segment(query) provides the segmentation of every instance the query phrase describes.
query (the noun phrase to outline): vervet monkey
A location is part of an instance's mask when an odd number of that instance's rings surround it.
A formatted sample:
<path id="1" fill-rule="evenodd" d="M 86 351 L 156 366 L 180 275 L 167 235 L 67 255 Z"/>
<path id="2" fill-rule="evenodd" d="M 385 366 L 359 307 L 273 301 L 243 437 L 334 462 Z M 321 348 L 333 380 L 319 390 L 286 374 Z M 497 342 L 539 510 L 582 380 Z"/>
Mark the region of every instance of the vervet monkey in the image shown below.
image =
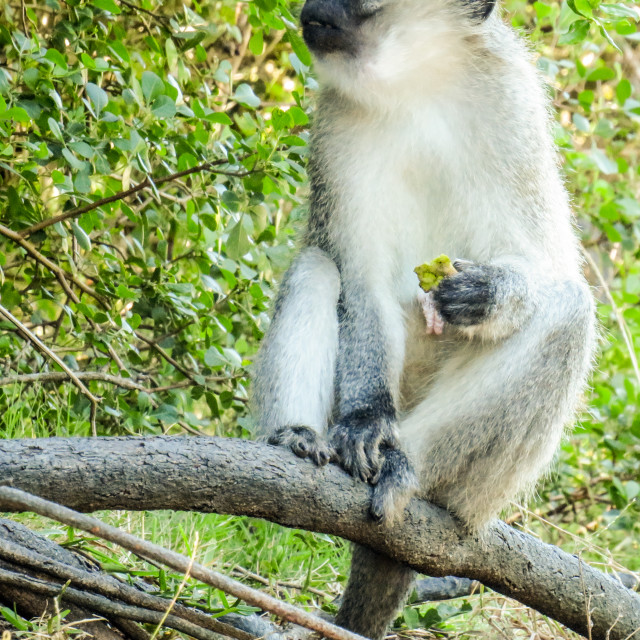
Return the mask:
<path id="1" fill-rule="evenodd" d="M 254 400 L 259 427 L 271 443 L 283 445 L 321 466 L 331 460 L 373 486 L 371 516 L 383 523 L 397 516 L 414 493 L 449 509 L 470 531 L 477 531 L 513 497 L 528 490 L 549 465 L 588 376 L 595 337 L 594 303 L 581 273 L 580 254 L 550 132 L 549 100 L 525 44 L 501 20 L 492 0 L 307 0 L 301 15 L 304 37 L 314 57 L 321 88 L 314 118 L 309 168 L 311 191 L 309 220 L 301 251 L 285 275 L 255 371 Z M 379 639 L 409 591 L 414 575 L 410 569 L 358 546 L 337 623 L 370 638 Z M 413 269 L 443 253 L 455 258 L 458 273 L 444 279 L 432 294 L 421 293 Z"/>

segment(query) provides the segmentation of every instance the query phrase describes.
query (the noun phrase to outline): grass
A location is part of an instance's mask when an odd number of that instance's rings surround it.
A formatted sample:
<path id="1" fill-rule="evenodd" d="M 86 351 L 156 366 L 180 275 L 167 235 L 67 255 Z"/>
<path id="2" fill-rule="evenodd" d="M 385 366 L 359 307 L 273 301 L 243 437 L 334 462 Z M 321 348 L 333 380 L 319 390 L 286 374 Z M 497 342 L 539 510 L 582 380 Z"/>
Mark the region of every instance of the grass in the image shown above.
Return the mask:
<path id="1" fill-rule="evenodd" d="M 348 572 L 350 552 L 348 543 L 329 536 L 284 528 L 261 520 L 210 514 L 171 512 L 126 512 L 112 511 L 96 514 L 103 520 L 150 541 L 194 557 L 198 561 L 279 597 L 314 610 L 336 611 L 334 600 L 343 590 Z M 637 525 L 628 526 L 632 507 L 618 511 L 611 518 L 611 505 L 595 500 L 574 504 L 571 509 L 554 514 L 570 487 L 563 487 L 568 477 L 559 475 L 547 482 L 548 488 L 531 510 L 513 507 L 519 514 L 516 525 L 547 542 L 557 544 L 570 553 L 577 553 L 603 570 L 637 569 L 639 564 Z M 554 622 L 516 602 L 489 591 L 444 603 L 407 606 L 397 621 L 397 638 L 479 638 L 544 640 L 554 638 L 579 638 Z M 31 514 L 10 516 L 65 546 L 77 549 L 99 561 L 105 570 L 131 581 L 140 580 L 153 583 L 162 595 L 171 598 L 183 579 L 182 575 L 143 562 L 128 552 L 87 535 Z M 62 397 L 54 393 L 35 392 L 38 402 L 25 403 L 24 391 L 16 387 L 2 392 L 15 394 L 3 415 L 1 436 L 9 438 L 88 435 L 88 423 L 74 420 Z M 36 637 L 60 640 L 79 633 L 82 625 L 68 625 L 59 611 L 35 621 L 23 620 L 4 608 L 4 617 L 13 623 L 13 635 L 29 640 Z M 228 611 L 251 612 L 250 608 L 197 581 L 189 580 L 180 593 L 178 600 L 216 614 Z M 33 388 L 26 393 L 33 398 Z"/>

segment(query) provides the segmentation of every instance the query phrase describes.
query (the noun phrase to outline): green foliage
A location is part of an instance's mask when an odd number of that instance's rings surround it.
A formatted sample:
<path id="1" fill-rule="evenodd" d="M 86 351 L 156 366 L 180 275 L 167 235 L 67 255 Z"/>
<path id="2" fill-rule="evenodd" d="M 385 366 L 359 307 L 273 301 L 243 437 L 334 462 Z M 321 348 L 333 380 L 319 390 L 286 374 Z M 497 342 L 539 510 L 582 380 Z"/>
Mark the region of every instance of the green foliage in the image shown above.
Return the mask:
<path id="1" fill-rule="evenodd" d="M 296 21 L 282 0 L 251 3 L 241 14 L 234 3 L 203 2 L 193 9 L 176 3 L 66 2 L 50 1 L 21 13 L 19 5 L 7 5 L 0 29 L 0 186 L 2 305 L 52 348 L 74 372 L 101 372 L 136 383 L 137 390 L 99 379 L 85 382 L 90 392 L 101 397 L 96 417 L 99 433 L 157 433 L 178 425 L 188 429 L 216 431 L 218 424 L 237 425 L 247 400 L 246 366 L 263 331 L 272 273 L 285 267 L 291 247 L 289 221 L 299 216 L 308 117 L 303 99 L 307 54 L 290 26 Z M 0 351 L 7 376 L 60 370 L 60 366 L 28 344 L 9 321 L 1 324 Z M 91 398 L 68 382 L 33 384 L 29 378 L 20 395 L 27 407 L 48 402 L 70 404 L 73 419 L 90 422 Z M 0 393 L 0 407 L 9 408 L 12 394 Z M 21 235 L 8 240 L 8 228 Z M 301 76 L 291 71 L 290 56 Z M 296 56 L 283 41 L 290 40 Z"/>
<path id="2" fill-rule="evenodd" d="M 638 415 L 640 380 L 635 354 L 640 344 L 640 270 L 638 263 L 640 239 L 639 173 L 637 132 L 640 113 L 637 82 L 629 73 L 638 60 L 636 23 L 639 17 L 635 7 L 629 4 L 571 0 L 562 4 L 536 2 L 527 7 L 513 1 L 514 23 L 530 31 L 534 46 L 540 54 L 537 65 L 550 82 L 558 117 L 556 137 L 576 212 L 576 220 L 585 250 L 587 276 L 595 288 L 603 330 L 602 349 L 581 423 L 564 446 L 554 479 L 544 494 L 543 514 L 552 514 L 570 531 L 581 534 L 603 530 L 609 541 L 598 543 L 607 548 L 626 538 L 627 551 L 637 550 L 638 538 L 628 536 L 629 531 L 637 532 L 640 455 L 640 419 Z M 563 541 L 565 534 L 550 534 L 553 541 Z M 640 569 L 634 554 L 629 568 Z"/>

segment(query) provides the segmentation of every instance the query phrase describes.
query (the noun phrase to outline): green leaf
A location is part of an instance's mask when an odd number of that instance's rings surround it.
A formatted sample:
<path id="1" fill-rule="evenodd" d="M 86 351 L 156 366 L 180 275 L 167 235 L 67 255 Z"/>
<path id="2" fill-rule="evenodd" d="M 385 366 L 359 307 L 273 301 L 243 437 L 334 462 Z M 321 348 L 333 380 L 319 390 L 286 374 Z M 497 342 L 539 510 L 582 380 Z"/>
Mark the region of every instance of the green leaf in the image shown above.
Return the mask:
<path id="1" fill-rule="evenodd" d="M 13 120 L 20 123 L 28 123 L 31 119 L 29 115 L 26 110 L 20 107 L 13 107 L 0 113 L 0 120 Z"/>
<path id="2" fill-rule="evenodd" d="M 79 142 L 70 143 L 69 146 L 72 150 L 87 159 L 92 159 L 95 155 L 95 149 L 90 146 L 90 145 L 83 141 L 77 141 Z"/>
<path id="3" fill-rule="evenodd" d="M 91 242 L 90 238 L 86 232 L 80 227 L 76 221 L 73 221 L 71 225 L 73 234 L 81 248 L 87 251 L 91 251 Z"/>
<path id="4" fill-rule="evenodd" d="M 74 178 L 73 182 L 75 190 L 79 193 L 88 194 L 91 192 L 91 183 L 87 167 L 84 169 L 78 172 Z"/>
<path id="5" fill-rule="evenodd" d="M 95 112 L 98 117 L 103 108 L 107 106 L 108 102 L 108 95 L 102 88 L 92 82 L 88 82 L 86 85 L 85 90 L 94 107 Z"/>
<path id="6" fill-rule="evenodd" d="M 595 162 L 597 166 L 601 172 L 607 175 L 611 175 L 617 173 L 617 163 L 607 157 L 605 153 L 599 149 L 595 148 L 591 150 L 591 156 Z"/>
<path id="7" fill-rule="evenodd" d="M 178 53 L 175 44 L 171 38 L 167 38 L 165 45 L 165 53 L 167 60 L 167 64 L 169 68 L 177 67 L 178 59 Z"/>
<path id="8" fill-rule="evenodd" d="M 620 105 L 624 105 L 628 98 L 630 98 L 632 94 L 632 86 L 629 80 L 625 78 L 621 79 L 616 88 L 616 96 L 617 100 Z"/>
<path id="9" fill-rule="evenodd" d="M 63 173 L 58 170 L 53 170 L 51 174 L 52 181 L 57 185 L 64 184 L 65 180 L 65 177 Z"/>
<path id="10" fill-rule="evenodd" d="M 262 54 L 264 46 L 263 35 L 263 30 L 259 29 L 254 32 L 251 37 L 249 43 L 249 49 L 253 55 L 258 56 Z"/>
<path id="11" fill-rule="evenodd" d="M 51 48 L 47 50 L 44 58 L 50 61 L 63 70 L 66 71 L 68 70 L 67 62 L 63 55 L 56 49 Z"/>
<path id="12" fill-rule="evenodd" d="M 112 14 L 117 15 L 121 13 L 121 11 L 119 7 L 114 0 L 93 0 L 91 4 L 100 10 L 108 12 Z"/>
<path id="13" fill-rule="evenodd" d="M 119 298 L 126 300 L 135 300 L 138 296 L 138 294 L 131 290 L 123 284 L 119 284 L 116 289 L 116 293 Z"/>
<path id="14" fill-rule="evenodd" d="M 214 112 L 207 115 L 203 118 L 212 123 L 227 125 L 232 125 L 233 123 L 230 117 L 226 113 L 220 112 Z"/>
<path id="15" fill-rule="evenodd" d="M 174 101 L 167 95 L 159 95 L 153 102 L 151 106 L 151 110 L 154 115 L 159 118 L 168 118 L 173 117 L 176 113 L 176 106 Z"/>
<path id="16" fill-rule="evenodd" d="M 290 43 L 294 52 L 298 58 L 305 66 L 309 67 L 312 63 L 312 59 L 307 47 L 303 40 L 297 32 L 297 31 L 291 28 L 287 28 L 286 33 L 286 38 Z"/>
<path id="17" fill-rule="evenodd" d="M 405 607 L 403 611 L 403 619 L 406 625 L 410 629 L 417 629 L 420 625 L 420 618 L 417 610 L 411 607 Z"/>
<path id="18" fill-rule="evenodd" d="M 71 167 L 77 170 L 85 170 L 85 163 L 76 158 L 70 150 L 66 148 L 62 148 L 62 154 L 63 156 Z"/>
<path id="19" fill-rule="evenodd" d="M 249 251 L 252 246 L 250 242 L 247 234 L 241 221 L 234 225 L 229 234 L 226 246 L 228 255 L 233 259 L 239 259 Z"/>
<path id="20" fill-rule="evenodd" d="M 64 140 L 61 130 L 57 122 L 53 118 L 49 117 L 47 121 L 49 127 L 52 134 L 57 140 L 62 141 Z"/>
<path id="21" fill-rule="evenodd" d="M 598 6 L 602 12 L 607 15 L 618 18 L 628 18 L 638 22 L 639 16 L 631 5 L 627 5 L 620 3 L 603 3 Z"/>
<path id="22" fill-rule="evenodd" d="M 576 20 L 571 24 L 567 33 L 561 35 L 558 40 L 560 44 L 575 44 L 583 41 L 587 36 L 589 32 L 590 24 L 589 20 Z"/>
<path id="23" fill-rule="evenodd" d="M 602 81 L 609 80 L 615 78 L 615 72 L 611 69 L 607 67 L 601 67 L 590 72 L 587 76 L 587 81 Z"/>
<path id="24" fill-rule="evenodd" d="M 165 93 L 164 83 L 161 78 L 151 71 L 144 71 L 142 75 L 141 84 L 143 95 L 147 103 L 149 104 L 158 96 Z"/>
<path id="25" fill-rule="evenodd" d="M 236 101 L 246 106 L 253 108 L 257 108 L 261 104 L 261 100 L 255 94 L 250 86 L 246 83 L 242 83 L 237 87 L 233 97 Z"/>
<path id="26" fill-rule="evenodd" d="M 552 12 L 552 7 L 537 0 L 534 3 L 534 8 L 536 12 L 539 21 L 540 20 L 549 16 Z"/>

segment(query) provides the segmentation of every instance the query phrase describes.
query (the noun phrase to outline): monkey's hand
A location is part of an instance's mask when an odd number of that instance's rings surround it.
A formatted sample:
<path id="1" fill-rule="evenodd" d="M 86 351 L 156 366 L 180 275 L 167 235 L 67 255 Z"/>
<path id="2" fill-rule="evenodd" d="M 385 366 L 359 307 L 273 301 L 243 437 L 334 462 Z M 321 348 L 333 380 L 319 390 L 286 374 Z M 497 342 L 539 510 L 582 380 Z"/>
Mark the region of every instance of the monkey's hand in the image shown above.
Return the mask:
<path id="1" fill-rule="evenodd" d="M 400 450 L 394 423 L 386 418 L 378 418 L 370 421 L 353 424 L 353 421 L 340 422 L 330 430 L 330 440 L 336 454 L 335 462 L 351 475 L 374 486 L 372 502 L 370 506 L 370 514 L 375 521 L 392 521 L 398 513 L 402 510 L 418 486 L 412 467 L 405 454 Z"/>
<path id="2" fill-rule="evenodd" d="M 497 288 L 496 283 L 500 276 L 500 267 L 479 264 L 458 260 L 453 263 L 458 273 L 452 276 L 444 278 L 433 292 L 433 300 L 436 311 L 444 321 L 456 326 L 467 327 L 480 324 L 489 319 L 496 307 L 497 299 Z"/>
<path id="3" fill-rule="evenodd" d="M 277 429 L 265 439 L 268 444 L 287 447 L 300 458 L 308 458 L 318 466 L 323 466 L 333 459 L 335 459 L 335 453 L 332 447 L 325 441 L 321 435 L 311 428 L 304 426 L 285 426 Z"/>

